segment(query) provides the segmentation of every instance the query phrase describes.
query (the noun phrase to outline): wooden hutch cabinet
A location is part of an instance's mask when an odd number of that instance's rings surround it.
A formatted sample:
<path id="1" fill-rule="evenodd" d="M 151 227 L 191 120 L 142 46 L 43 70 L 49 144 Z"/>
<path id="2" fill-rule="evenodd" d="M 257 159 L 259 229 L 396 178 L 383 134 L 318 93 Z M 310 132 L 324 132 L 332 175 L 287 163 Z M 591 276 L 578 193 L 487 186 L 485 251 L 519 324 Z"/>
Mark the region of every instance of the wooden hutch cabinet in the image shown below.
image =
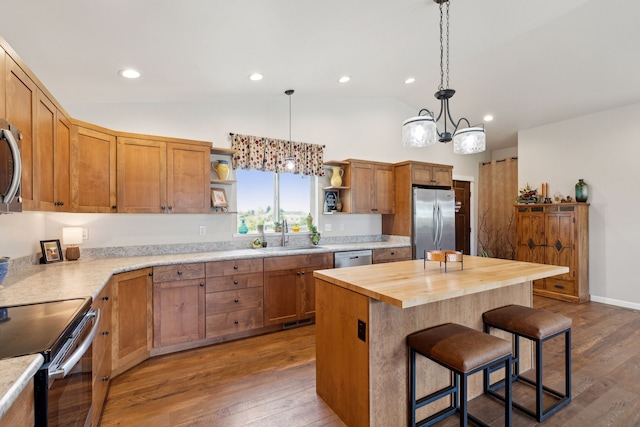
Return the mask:
<path id="1" fill-rule="evenodd" d="M 588 211 L 589 205 L 585 203 L 564 203 L 560 204 L 543 204 L 515 205 L 516 229 L 516 260 L 523 261 L 565 266 L 569 267 L 569 273 L 535 281 L 533 285 L 533 293 L 539 295 L 575 303 L 589 302 L 588 251 Z"/>

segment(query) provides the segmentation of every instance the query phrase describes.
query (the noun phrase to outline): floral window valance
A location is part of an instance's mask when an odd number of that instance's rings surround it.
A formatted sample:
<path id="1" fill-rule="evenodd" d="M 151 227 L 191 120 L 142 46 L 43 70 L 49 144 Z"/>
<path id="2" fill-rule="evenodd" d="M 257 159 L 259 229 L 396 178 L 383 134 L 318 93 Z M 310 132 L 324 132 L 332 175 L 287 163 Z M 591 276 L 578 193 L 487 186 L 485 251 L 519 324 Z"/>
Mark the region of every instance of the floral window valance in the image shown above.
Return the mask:
<path id="1" fill-rule="evenodd" d="M 324 176 L 323 159 L 324 146 L 320 145 L 286 140 L 237 134 L 232 134 L 231 148 L 235 151 L 232 161 L 234 169 L 250 169 L 282 173 L 283 172 L 290 172 L 285 170 L 285 159 L 290 156 L 295 157 L 295 167 L 292 173 L 306 175 Z"/>

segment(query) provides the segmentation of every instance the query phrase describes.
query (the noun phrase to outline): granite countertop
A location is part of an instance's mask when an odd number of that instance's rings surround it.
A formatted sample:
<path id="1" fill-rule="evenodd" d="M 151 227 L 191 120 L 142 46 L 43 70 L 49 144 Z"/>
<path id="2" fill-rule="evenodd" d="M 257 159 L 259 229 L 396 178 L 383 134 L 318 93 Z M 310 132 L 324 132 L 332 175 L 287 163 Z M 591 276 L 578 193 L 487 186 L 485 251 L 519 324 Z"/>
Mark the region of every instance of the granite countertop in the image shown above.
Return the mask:
<path id="1" fill-rule="evenodd" d="M 323 245 L 309 249 L 297 249 L 269 252 L 256 249 L 225 250 L 208 252 L 139 256 L 128 256 L 108 258 L 81 258 L 76 261 L 69 261 L 44 265 L 39 265 L 8 275 L 3 284 L 4 288 L 0 290 L 0 307 L 23 304 L 27 304 L 75 298 L 96 297 L 113 274 L 161 265 L 229 260 L 320 253 L 382 248 L 407 247 L 409 243 L 395 242 L 366 242 L 362 243 L 354 243 Z"/>
<path id="2" fill-rule="evenodd" d="M 39 354 L 0 360 L 0 419 L 2 418 L 41 366 L 43 362 L 43 357 Z"/>

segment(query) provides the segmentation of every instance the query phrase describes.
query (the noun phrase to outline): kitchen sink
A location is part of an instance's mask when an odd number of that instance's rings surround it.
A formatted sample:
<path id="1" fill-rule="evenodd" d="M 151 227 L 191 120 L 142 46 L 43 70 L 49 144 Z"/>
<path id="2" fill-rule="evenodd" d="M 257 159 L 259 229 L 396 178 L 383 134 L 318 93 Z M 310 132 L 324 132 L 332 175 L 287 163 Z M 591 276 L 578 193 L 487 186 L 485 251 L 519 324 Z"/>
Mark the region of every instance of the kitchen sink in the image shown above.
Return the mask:
<path id="1" fill-rule="evenodd" d="M 322 247 L 314 245 L 303 245 L 299 246 L 279 246 L 267 247 L 258 249 L 259 251 L 266 252 L 272 252 L 293 251 L 306 250 L 321 249 Z"/>

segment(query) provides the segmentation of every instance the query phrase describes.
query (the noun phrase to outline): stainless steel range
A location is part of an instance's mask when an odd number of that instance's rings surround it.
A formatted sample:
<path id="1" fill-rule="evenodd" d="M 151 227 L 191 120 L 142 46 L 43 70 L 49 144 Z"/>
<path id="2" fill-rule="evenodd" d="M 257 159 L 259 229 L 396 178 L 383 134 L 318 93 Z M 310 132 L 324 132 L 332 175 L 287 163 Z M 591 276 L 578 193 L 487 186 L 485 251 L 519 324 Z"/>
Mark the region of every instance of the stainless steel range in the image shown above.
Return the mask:
<path id="1" fill-rule="evenodd" d="M 92 420 L 90 415 L 92 390 L 91 344 L 96 334 L 99 321 L 99 313 L 90 309 L 91 299 L 87 298 L 5 307 L 0 307 L 0 359 L 38 353 L 44 356 L 44 364 L 34 377 L 36 427 L 81 426 L 89 426 Z"/>

